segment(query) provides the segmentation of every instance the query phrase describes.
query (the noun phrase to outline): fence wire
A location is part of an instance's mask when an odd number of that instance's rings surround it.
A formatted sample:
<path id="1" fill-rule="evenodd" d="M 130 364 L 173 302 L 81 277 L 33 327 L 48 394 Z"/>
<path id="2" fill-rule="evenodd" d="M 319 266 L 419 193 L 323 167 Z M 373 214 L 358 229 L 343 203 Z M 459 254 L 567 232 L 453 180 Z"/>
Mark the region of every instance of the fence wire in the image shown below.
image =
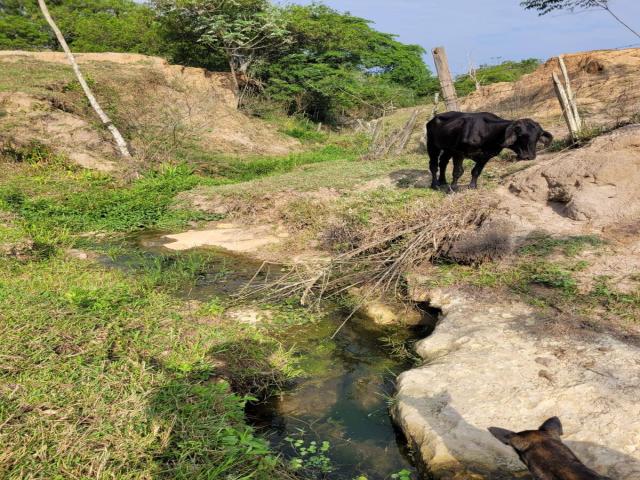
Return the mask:
<path id="1" fill-rule="evenodd" d="M 640 49 L 622 51 L 596 52 L 592 55 L 588 54 L 565 57 L 574 94 L 581 117 L 586 128 L 611 127 L 621 124 L 640 121 Z M 489 111 L 506 118 L 533 118 L 553 128 L 558 133 L 567 133 L 562 111 L 554 90 L 551 74 L 554 70 L 561 74 L 557 59 L 541 66 L 539 70 L 513 83 L 496 84 L 484 86 L 477 91 L 461 99 L 461 108 L 466 111 Z"/>

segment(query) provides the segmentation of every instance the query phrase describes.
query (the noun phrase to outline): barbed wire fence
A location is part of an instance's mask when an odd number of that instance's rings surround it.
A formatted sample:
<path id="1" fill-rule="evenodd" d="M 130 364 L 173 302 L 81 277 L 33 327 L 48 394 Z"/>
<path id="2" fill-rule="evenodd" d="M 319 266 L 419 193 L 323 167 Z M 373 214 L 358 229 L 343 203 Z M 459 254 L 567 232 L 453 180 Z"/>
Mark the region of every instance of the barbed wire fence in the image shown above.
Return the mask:
<path id="1" fill-rule="evenodd" d="M 584 129 L 595 129 L 610 128 L 627 123 L 640 121 L 640 70 L 631 65 L 613 62 L 605 64 L 596 57 L 591 58 L 588 53 L 582 56 L 573 56 L 569 60 L 569 75 L 579 114 L 584 122 Z M 487 85 L 461 99 L 462 110 L 471 111 L 488 111 L 507 118 L 531 118 L 551 124 L 557 132 L 569 133 L 563 119 L 563 109 L 555 94 L 552 77 L 554 71 L 561 76 L 560 61 L 556 58 L 542 66 L 542 71 L 535 72 L 526 78 L 510 83 Z M 640 58 L 640 53 L 636 53 L 636 58 Z"/>

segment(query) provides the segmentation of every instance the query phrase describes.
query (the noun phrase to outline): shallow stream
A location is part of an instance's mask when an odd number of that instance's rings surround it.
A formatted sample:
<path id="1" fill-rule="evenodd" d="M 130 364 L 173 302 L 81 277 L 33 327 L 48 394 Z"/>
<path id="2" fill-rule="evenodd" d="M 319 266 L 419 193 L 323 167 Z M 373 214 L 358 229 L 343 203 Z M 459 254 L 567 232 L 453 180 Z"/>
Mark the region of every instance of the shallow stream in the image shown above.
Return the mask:
<path id="1" fill-rule="evenodd" d="M 389 413 L 396 375 L 412 367 L 409 361 L 394 356 L 383 339 L 389 332 L 356 317 L 347 322 L 334 341 L 329 338 L 344 319 L 345 312 L 337 308 L 314 323 L 290 328 L 283 339 L 285 348 L 295 348 L 300 365 L 306 374 L 282 393 L 247 406 L 247 419 L 289 461 L 302 461 L 304 466 L 317 465 L 309 471 L 320 479 L 353 480 L 362 475 L 368 480 L 385 480 L 402 471 L 413 474 L 411 478 L 417 478 L 405 440 L 392 423 Z M 210 297 L 235 293 L 252 277 L 260 265 L 244 257 L 219 253 L 207 272 L 201 276 L 195 286 L 191 285 L 183 293 L 187 298 L 207 301 Z M 144 256 L 150 259 L 164 255 L 181 255 L 167 253 L 157 235 L 146 234 L 132 239 L 144 252 Z M 425 312 L 426 326 L 401 333 L 403 340 L 425 337 L 435 323 L 435 319 Z M 136 268 L 141 258 L 124 254 L 105 261 L 119 268 Z M 307 451 L 313 446 L 318 450 L 315 454 Z M 323 441 L 327 452 L 322 452 Z"/>

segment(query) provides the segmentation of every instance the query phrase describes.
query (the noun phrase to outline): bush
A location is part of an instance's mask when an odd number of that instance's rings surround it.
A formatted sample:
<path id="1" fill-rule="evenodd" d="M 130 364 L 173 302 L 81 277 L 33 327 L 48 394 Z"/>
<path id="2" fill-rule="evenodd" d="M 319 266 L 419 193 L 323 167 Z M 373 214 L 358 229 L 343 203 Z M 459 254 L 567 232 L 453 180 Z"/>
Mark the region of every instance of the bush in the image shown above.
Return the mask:
<path id="1" fill-rule="evenodd" d="M 506 61 L 498 65 L 483 65 L 477 70 L 476 75 L 478 82 L 482 85 L 487 85 L 502 82 L 513 82 L 518 80 L 524 75 L 532 72 L 538 68 L 540 61 L 536 59 L 528 59 L 518 62 L 510 61 Z M 465 96 L 475 91 L 476 87 L 474 79 L 468 74 L 457 76 L 455 83 L 456 90 L 459 96 Z"/>

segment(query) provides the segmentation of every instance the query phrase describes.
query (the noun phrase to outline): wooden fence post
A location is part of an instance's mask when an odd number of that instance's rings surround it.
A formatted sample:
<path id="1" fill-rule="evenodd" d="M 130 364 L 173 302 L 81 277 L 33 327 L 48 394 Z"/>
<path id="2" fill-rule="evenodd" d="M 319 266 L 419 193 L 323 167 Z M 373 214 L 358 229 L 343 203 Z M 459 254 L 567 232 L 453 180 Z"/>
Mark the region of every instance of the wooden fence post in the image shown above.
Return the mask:
<path id="1" fill-rule="evenodd" d="M 571 136 L 574 140 L 577 138 L 578 130 L 570 103 L 564 87 L 560 81 L 556 72 L 553 72 L 552 77 L 556 94 L 561 105 L 563 114 L 569 129 Z"/>
<path id="2" fill-rule="evenodd" d="M 560 67 L 565 81 L 566 91 L 575 123 L 578 131 L 582 130 L 582 121 L 577 107 L 576 98 L 574 94 L 572 89 L 570 80 L 566 66 L 562 55 L 559 55 L 559 61 Z"/>
<path id="3" fill-rule="evenodd" d="M 451 73 L 449 68 L 447 56 L 444 47 L 436 47 L 432 52 L 436 68 L 444 98 L 446 109 L 450 111 L 459 109 L 457 96 Z"/>
<path id="4" fill-rule="evenodd" d="M 439 106 L 440 96 L 440 92 L 436 92 L 434 95 L 433 103 L 432 118 L 435 117 L 438 112 Z"/>

